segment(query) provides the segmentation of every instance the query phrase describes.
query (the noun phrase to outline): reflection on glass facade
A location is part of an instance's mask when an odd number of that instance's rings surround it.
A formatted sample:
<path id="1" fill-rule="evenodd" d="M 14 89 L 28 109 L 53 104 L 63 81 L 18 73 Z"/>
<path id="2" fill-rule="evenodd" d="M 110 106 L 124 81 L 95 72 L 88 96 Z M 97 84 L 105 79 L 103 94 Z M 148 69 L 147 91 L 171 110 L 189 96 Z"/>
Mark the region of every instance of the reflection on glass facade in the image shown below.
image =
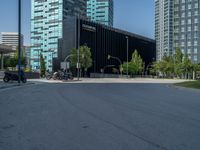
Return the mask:
<path id="1" fill-rule="evenodd" d="M 52 70 L 52 59 L 56 57 L 57 57 L 58 41 L 59 38 L 62 38 L 63 20 L 68 15 L 76 15 L 80 14 L 81 17 L 86 17 L 86 0 L 32 0 L 31 3 L 31 7 L 32 11 L 31 16 L 31 47 L 32 45 L 31 52 L 31 65 L 33 70 L 38 69 L 39 69 L 40 65 L 40 54 L 42 54 L 45 59 L 47 69 Z"/>
<path id="2" fill-rule="evenodd" d="M 113 26 L 113 0 L 87 0 L 87 16 L 90 20 L 103 24 L 111 26 Z"/>

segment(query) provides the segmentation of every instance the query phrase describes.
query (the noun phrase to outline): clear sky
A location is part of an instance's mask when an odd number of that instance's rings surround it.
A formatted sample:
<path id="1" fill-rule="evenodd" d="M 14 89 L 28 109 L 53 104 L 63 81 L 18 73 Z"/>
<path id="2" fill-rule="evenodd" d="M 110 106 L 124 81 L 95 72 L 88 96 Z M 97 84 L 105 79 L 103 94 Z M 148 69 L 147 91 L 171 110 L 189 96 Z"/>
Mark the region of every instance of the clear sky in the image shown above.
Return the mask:
<path id="1" fill-rule="evenodd" d="M 154 38 L 154 0 L 114 0 L 114 27 L 122 29 L 131 32 L 135 33 L 152 38 Z M 17 20 L 17 16 L 18 0 L 0 0 L 0 32 L 13 32 L 17 31 L 17 24 L 18 26 Z M 25 44 L 28 45 L 30 44 L 30 22 L 31 8 L 30 6 L 31 0 L 22 0 L 22 10 L 23 8 L 22 17 L 22 31 L 24 35 L 25 39 Z"/>

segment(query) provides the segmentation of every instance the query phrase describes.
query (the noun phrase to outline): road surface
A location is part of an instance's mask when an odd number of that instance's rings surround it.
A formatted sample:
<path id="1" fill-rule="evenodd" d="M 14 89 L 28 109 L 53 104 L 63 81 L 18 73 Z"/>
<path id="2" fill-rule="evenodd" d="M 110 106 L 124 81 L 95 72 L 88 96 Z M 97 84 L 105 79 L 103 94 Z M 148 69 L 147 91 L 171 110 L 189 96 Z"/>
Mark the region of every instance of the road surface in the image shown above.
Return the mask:
<path id="1" fill-rule="evenodd" d="M 130 84 L 118 83 L 101 84 L 89 83 L 80 84 L 66 83 L 62 84 L 56 83 L 44 83 L 34 85 L 0 91 L 0 150 L 200 150 L 200 92 L 196 90 L 184 89 L 180 89 L 168 84 L 155 84 L 135 83 Z"/>

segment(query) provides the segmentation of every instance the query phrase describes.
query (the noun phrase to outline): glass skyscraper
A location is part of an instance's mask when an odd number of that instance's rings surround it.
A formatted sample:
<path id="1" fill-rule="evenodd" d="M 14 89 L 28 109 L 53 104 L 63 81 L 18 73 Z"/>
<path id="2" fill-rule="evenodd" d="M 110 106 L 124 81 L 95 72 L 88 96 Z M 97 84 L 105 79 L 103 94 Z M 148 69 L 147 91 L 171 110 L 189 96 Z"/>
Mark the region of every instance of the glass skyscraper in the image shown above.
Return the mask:
<path id="1" fill-rule="evenodd" d="M 110 26 L 113 26 L 113 0 L 87 0 L 87 16 L 89 19 L 89 20 L 93 21 Z"/>
<path id="2" fill-rule="evenodd" d="M 45 59 L 47 69 L 52 70 L 53 61 L 53 58 L 57 57 L 58 41 L 58 39 L 62 38 L 63 28 L 63 21 L 68 15 L 75 16 L 73 15 L 78 15 L 81 17 L 86 17 L 86 0 L 31 0 L 31 54 L 31 66 L 33 70 L 38 70 L 40 67 L 40 55 L 42 54 Z"/>

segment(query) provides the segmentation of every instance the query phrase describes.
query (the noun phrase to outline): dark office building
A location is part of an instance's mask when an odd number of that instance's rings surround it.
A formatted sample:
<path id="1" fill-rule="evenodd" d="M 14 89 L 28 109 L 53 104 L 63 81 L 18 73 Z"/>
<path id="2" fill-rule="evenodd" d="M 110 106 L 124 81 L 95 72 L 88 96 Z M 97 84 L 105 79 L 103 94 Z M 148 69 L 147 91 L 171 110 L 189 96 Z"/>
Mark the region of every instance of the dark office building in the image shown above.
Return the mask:
<path id="1" fill-rule="evenodd" d="M 101 69 L 108 65 L 115 65 L 117 69 L 120 63 L 114 59 L 108 60 L 108 55 L 113 55 L 111 56 L 117 57 L 123 62 L 127 62 L 127 37 L 128 39 L 129 47 L 128 51 L 129 61 L 131 60 L 132 54 L 136 48 L 144 61 L 146 66 L 156 57 L 156 52 L 155 41 L 151 39 L 131 33 L 127 32 L 114 28 L 103 25 L 85 20 L 81 19 L 80 20 L 74 17 L 69 17 L 64 21 L 63 34 L 63 38 L 59 40 L 58 57 L 58 62 L 60 62 L 64 60 L 66 56 L 70 54 L 70 50 L 73 48 L 78 47 L 79 32 L 80 30 L 80 45 L 86 45 L 91 48 L 92 53 L 93 65 L 89 70 L 90 74 L 91 72 L 100 73 Z M 53 67 L 55 68 L 59 67 L 59 63 Z M 107 71 L 108 73 L 111 69 Z"/>

